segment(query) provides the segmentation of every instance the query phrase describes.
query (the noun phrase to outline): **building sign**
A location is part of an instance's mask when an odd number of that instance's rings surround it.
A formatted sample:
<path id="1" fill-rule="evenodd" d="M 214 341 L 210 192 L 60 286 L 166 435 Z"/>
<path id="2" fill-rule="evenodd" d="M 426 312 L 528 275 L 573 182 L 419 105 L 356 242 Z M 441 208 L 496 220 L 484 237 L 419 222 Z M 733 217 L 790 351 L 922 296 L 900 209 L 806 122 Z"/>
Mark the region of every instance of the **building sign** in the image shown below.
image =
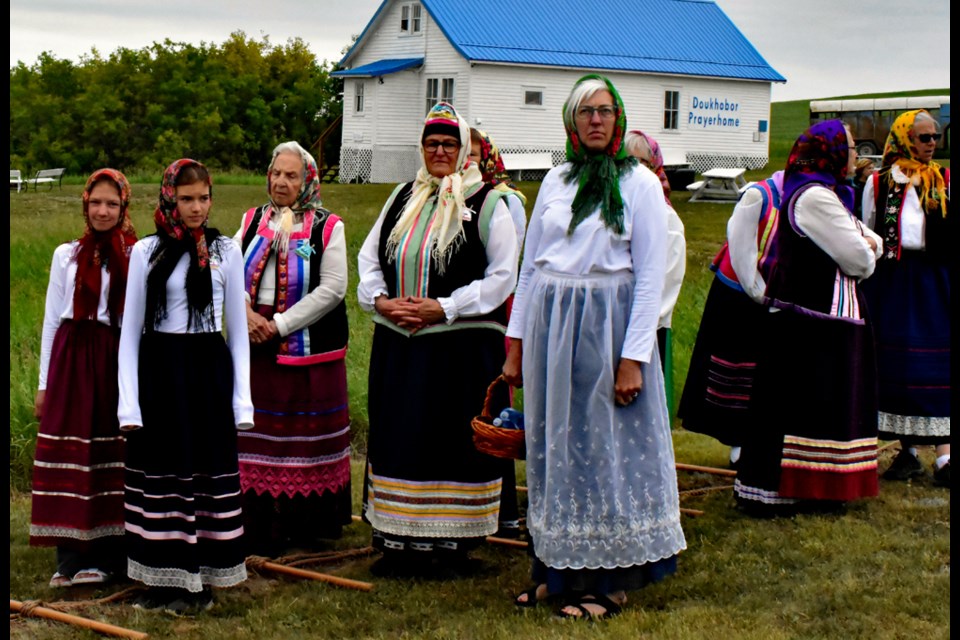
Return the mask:
<path id="1" fill-rule="evenodd" d="M 691 100 L 691 108 L 688 114 L 688 128 L 713 129 L 735 129 L 740 127 L 739 102 L 732 102 L 725 98 L 700 98 L 694 95 Z"/>

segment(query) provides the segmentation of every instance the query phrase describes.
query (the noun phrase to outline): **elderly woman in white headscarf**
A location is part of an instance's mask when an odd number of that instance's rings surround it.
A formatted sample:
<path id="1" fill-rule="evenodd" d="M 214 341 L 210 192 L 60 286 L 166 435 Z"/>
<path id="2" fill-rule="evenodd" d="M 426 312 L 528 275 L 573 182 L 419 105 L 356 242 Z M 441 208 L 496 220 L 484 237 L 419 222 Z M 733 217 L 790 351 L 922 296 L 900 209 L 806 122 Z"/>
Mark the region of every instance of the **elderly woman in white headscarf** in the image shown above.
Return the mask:
<path id="1" fill-rule="evenodd" d="M 364 496 L 364 519 L 373 526 L 373 544 L 385 554 L 372 568 L 377 575 L 408 575 L 424 571 L 457 576 L 473 568 L 466 553 L 486 536 L 496 532 L 501 485 L 498 460 L 478 452 L 472 444 L 471 417 L 480 413 L 488 386 L 498 376 L 504 360 L 505 302 L 516 284 L 518 251 L 515 229 L 501 192 L 484 183 L 475 163 L 469 162 L 470 129 L 450 104 L 438 103 L 429 111 L 419 142 L 422 164 L 413 182 L 397 185 L 360 250 L 358 298 L 362 308 L 374 312 L 375 329 L 369 373 L 369 444 Z M 508 405 L 505 391 L 495 402 L 496 409 Z"/>
<path id="2" fill-rule="evenodd" d="M 268 204 L 247 211 L 234 239 L 243 249 L 248 328 L 251 344 L 251 383 L 257 426 L 239 438 L 239 456 L 248 550 L 259 555 L 276 556 L 287 547 L 312 548 L 323 538 L 340 538 L 342 526 L 351 523 L 350 438 L 345 358 L 348 336 L 346 308 L 347 263 L 343 221 L 321 206 L 319 177 L 315 160 L 302 146 L 292 141 L 276 146 L 267 173 Z"/>

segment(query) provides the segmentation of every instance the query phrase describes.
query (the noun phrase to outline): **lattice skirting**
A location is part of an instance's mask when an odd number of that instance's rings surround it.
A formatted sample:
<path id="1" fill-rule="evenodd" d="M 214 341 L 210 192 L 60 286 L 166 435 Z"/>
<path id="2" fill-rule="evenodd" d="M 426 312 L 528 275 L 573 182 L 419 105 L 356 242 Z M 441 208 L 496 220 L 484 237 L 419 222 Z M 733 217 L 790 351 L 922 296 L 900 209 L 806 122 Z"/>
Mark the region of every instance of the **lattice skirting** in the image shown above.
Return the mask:
<path id="1" fill-rule="evenodd" d="M 698 174 L 714 168 L 745 168 L 749 170 L 759 169 L 765 166 L 768 161 L 768 157 L 764 156 L 751 156 L 731 155 L 686 153 L 686 161 Z"/>

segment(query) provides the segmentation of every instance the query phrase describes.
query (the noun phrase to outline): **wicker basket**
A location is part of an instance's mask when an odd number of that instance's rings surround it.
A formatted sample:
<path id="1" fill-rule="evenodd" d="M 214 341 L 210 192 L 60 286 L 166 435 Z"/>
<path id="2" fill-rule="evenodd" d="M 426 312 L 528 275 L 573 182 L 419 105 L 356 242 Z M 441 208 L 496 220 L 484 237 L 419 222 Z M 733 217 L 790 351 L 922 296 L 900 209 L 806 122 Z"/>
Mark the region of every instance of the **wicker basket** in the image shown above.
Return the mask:
<path id="1" fill-rule="evenodd" d="M 492 424 L 493 417 L 491 405 L 495 389 L 500 384 L 507 384 L 502 376 L 498 376 L 489 386 L 487 392 L 481 415 L 474 417 L 471 422 L 474 433 L 473 437 L 474 445 L 478 451 L 495 457 L 513 459 L 525 459 L 525 432 L 521 430 L 498 427 Z"/>

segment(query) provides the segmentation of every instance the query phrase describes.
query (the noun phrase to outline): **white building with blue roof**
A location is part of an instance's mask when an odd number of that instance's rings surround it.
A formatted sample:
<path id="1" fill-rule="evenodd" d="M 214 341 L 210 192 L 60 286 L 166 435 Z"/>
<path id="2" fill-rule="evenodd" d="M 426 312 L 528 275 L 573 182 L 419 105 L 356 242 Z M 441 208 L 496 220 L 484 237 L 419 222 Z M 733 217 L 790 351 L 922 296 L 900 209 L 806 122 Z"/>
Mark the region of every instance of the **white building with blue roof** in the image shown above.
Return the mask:
<path id="1" fill-rule="evenodd" d="M 564 160 L 566 139 L 561 119 L 562 105 L 575 81 L 585 73 L 598 72 L 610 78 L 624 99 L 629 129 L 641 129 L 658 140 L 669 165 L 687 165 L 700 172 L 715 167 L 761 168 L 767 163 L 771 83 L 786 81 L 762 57 L 713 1 L 697 0 L 384 0 L 333 75 L 345 79 L 340 181 L 397 182 L 412 180 L 418 167 L 417 140 L 427 110 L 439 100 L 449 101 L 470 124 L 486 131 L 502 151 L 508 170 L 521 170 L 523 179 L 537 177 Z"/>

